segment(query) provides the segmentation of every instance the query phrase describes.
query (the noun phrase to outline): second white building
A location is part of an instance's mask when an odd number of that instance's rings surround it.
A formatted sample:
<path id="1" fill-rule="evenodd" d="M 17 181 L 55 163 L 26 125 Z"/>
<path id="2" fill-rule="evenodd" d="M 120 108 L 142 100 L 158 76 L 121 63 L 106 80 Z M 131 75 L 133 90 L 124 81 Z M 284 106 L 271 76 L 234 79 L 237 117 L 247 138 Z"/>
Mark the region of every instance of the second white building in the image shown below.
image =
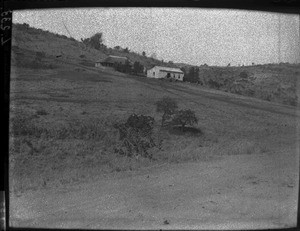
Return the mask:
<path id="1" fill-rule="evenodd" d="M 147 77 L 152 78 L 172 78 L 181 81 L 183 81 L 184 73 L 178 68 L 174 68 L 159 66 L 155 66 L 150 69 L 147 70 Z"/>

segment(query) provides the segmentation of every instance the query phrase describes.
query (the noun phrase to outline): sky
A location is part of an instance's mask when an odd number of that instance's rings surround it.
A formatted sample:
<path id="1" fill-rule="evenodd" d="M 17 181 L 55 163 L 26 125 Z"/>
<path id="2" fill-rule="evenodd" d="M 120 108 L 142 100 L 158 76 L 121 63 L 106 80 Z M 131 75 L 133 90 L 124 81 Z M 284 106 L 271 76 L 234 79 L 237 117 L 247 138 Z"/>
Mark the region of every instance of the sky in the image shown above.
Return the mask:
<path id="1" fill-rule="evenodd" d="M 34 27 L 69 36 L 62 22 L 64 22 L 73 38 L 78 39 L 91 37 L 94 33 L 103 32 L 104 44 L 110 47 L 120 46 L 139 53 L 145 51 L 148 57 L 155 53 L 158 59 L 180 63 L 186 63 L 194 65 L 200 65 L 205 64 L 222 66 L 231 64 L 232 66 L 283 62 L 300 63 L 300 52 L 299 25 L 300 19 L 299 15 L 252 11 L 217 9 L 175 8 L 82 8 L 72 9 L 25 10 L 13 11 L 13 23 L 26 23 Z"/>

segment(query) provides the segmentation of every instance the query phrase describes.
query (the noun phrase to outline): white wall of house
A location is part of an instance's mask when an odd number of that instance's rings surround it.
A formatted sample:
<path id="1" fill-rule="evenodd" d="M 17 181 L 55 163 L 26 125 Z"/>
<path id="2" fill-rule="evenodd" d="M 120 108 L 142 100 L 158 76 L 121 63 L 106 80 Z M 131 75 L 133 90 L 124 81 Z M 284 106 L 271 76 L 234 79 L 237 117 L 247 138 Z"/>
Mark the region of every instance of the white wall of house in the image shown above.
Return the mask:
<path id="1" fill-rule="evenodd" d="M 171 78 L 178 79 L 176 80 L 183 81 L 183 78 L 184 74 L 180 69 L 176 68 L 172 68 L 156 66 L 148 70 L 147 71 L 147 77 L 152 78 L 164 78 L 168 76 Z"/>

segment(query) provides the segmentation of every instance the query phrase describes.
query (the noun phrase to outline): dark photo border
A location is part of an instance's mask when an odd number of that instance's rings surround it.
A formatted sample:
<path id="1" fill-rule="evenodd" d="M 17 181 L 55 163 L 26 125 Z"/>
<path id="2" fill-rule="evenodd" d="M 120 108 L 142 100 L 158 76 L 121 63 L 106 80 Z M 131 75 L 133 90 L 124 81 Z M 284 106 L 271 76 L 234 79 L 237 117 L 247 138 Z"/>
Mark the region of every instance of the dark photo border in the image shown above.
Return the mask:
<path id="1" fill-rule="evenodd" d="M 1 176 L 0 193 L 4 193 L 3 198 L 1 195 L 1 218 L 0 229 L 5 228 L 9 230 L 28 230 L 30 229 L 14 228 L 9 227 L 9 178 L 8 174 L 9 158 L 9 144 L 8 140 L 9 128 L 9 110 L 10 76 L 10 70 L 12 22 L 12 11 L 17 10 L 44 9 L 51 8 L 72 8 L 95 7 L 176 7 L 199 8 L 235 9 L 272 12 L 277 12 L 291 14 L 299 14 L 300 20 L 300 0 L 9 0 L 1 0 L 1 57 L 0 61 L 1 69 L 1 101 L 2 105 L 1 110 L 1 133 L 5 138 L 2 146 L 3 154 L 0 162 Z M 297 227 L 284 229 L 282 230 L 300 230 L 299 222 L 300 216 L 298 210 L 297 221 Z M 37 228 L 32 230 L 49 230 Z M 298 199 L 298 209 L 300 204 Z"/>

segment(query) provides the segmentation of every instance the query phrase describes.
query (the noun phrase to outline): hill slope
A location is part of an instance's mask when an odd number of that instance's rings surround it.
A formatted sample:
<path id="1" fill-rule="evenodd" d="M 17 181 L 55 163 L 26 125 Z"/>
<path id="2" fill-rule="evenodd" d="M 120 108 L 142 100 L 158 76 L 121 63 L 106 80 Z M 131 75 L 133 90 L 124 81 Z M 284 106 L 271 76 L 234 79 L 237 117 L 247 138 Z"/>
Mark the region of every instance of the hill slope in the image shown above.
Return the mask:
<path id="1" fill-rule="evenodd" d="M 88 66 L 94 66 L 94 64 L 97 60 L 105 58 L 109 55 L 115 55 L 127 57 L 133 62 L 137 61 L 141 63 L 144 67 L 149 67 L 153 65 L 161 65 L 175 67 L 174 64 L 167 63 L 132 52 L 126 52 L 119 50 L 104 47 L 103 49 L 99 50 L 86 46 L 82 43 L 72 38 L 69 38 L 65 36 L 52 33 L 41 29 L 33 28 L 26 24 L 13 24 L 12 41 L 12 45 L 13 49 L 21 49 L 34 52 L 43 52 L 48 57 L 58 57 L 58 55 L 60 59 L 68 60 L 70 62 L 78 63 L 82 63 Z"/>
<path id="2" fill-rule="evenodd" d="M 205 87 L 247 96 L 258 98 L 265 100 L 296 106 L 298 102 L 298 98 L 296 90 L 299 76 L 300 76 L 300 65 L 284 64 L 268 64 L 264 65 L 258 65 L 238 67 L 210 67 L 206 65 L 198 66 L 199 70 L 198 83 Z M 14 24 L 13 28 L 12 45 L 13 57 L 12 62 L 13 66 L 17 61 L 19 67 L 24 66 L 34 67 L 37 57 L 37 53 L 42 53 L 43 57 L 38 58 L 56 58 L 56 61 L 61 60 L 71 63 L 92 67 L 97 60 L 102 59 L 110 55 L 115 55 L 128 57 L 133 62 L 140 62 L 143 66 L 148 68 L 154 65 L 160 65 L 174 67 L 181 67 L 187 74 L 192 65 L 181 63 L 175 64 L 167 63 L 132 52 L 124 52 L 124 50 L 119 50 L 105 47 L 100 50 L 93 49 L 74 39 L 39 29 L 29 27 L 27 24 Z M 30 58 L 28 60 L 21 57 L 25 51 Z M 103 70 L 114 71 L 111 69 L 102 67 Z M 14 53 L 18 53 L 17 57 Z M 53 63 L 52 67 L 56 66 Z"/>
<path id="3" fill-rule="evenodd" d="M 296 106 L 298 102 L 297 89 L 297 83 L 299 82 L 300 72 L 300 64 L 267 64 L 265 65 L 257 65 L 241 67 L 218 67 L 200 66 L 199 69 L 198 83 L 207 88 L 210 88 L 241 95 L 253 97 L 269 101 L 281 103 Z"/>

